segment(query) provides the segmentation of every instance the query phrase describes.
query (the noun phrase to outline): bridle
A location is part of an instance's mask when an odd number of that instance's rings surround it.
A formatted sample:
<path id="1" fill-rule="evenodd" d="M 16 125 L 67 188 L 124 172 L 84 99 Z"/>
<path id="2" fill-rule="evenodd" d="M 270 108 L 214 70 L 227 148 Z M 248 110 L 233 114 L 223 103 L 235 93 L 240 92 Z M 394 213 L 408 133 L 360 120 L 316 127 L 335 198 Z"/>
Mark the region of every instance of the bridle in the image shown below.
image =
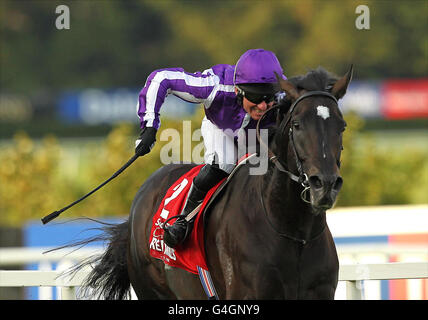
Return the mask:
<path id="1" fill-rule="evenodd" d="M 275 164 L 276 168 L 282 172 L 287 173 L 290 179 L 302 185 L 304 188 L 300 195 L 301 199 L 305 202 L 310 204 L 310 201 L 305 199 L 305 193 L 310 189 L 309 180 L 307 174 L 304 172 L 302 162 L 299 157 L 297 151 L 293 137 L 293 126 L 290 126 L 289 133 L 289 140 L 291 143 L 299 176 L 297 176 L 285 168 L 279 159 L 260 138 L 259 124 L 268 113 L 268 112 L 280 108 L 280 105 L 275 105 L 266 111 L 257 122 L 256 131 L 257 138 L 260 144 L 267 148 L 268 152 L 268 159 Z M 330 93 L 323 91 L 311 91 L 306 93 L 305 93 L 295 100 L 289 109 L 288 113 L 288 117 L 283 128 L 286 128 L 292 117 L 292 114 L 299 102 L 308 97 L 315 96 L 324 96 L 330 98 L 338 105 L 337 99 Z M 311 239 L 307 240 L 294 237 L 282 232 L 278 231 L 269 219 L 262 194 L 260 198 L 263 210 L 265 214 L 267 221 L 270 226 L 278 235 L 300 243 L 300 244 L 304 245 L 311 241 L 315 240 L 323 234 L 326 228 L 326 223 L 320 233 Z"/>
<path id="2" fill-rule="evenodd" d="M 257 138 L 260 144 L 264 146 L 267 150 L 268 154 L 268 159 L 275 164 L 276 168 L 282 172 L 287 173 L 290 179 L 302 185 L 304 189 L 301 193 L 301 199 L 307 203 L 311 202 L 305 199 L 305 194 L 310 188 L 309 183 L 309 179 L 307 175 L 304 171 L 302 161 L 301 161 L 296 148 L 293 136 L 293 126 L 290 126 L 289 133 L 289 141 L 291 143 L 298 172 L 298 176 L 294 174 L 290 171 L 285 168 L 287 167 L 283 165 L 277 155 L 273 152 L 269 148 L 262 140 L 260 137 L 260 130 L 259 126 L 264 117 L 271 111 L 276 109 L 280 107 L 280 105 L 274 105 L 274 106 L 264 112 L 264 113 L 258 121 L 256 128 L 256 132 Z M 285 129 L 291 120 L 294 111 L 299 103 L 303 100 L 309 97 L 316 96 L 323 96 L 327 97 L 331 99 L 337 104 L 338 104 L 336 97 L 329 93 L 324 91 L 310 91 L 305 93 L 296 99 L 289 109 L 287 119 L 284 126 Z"/>

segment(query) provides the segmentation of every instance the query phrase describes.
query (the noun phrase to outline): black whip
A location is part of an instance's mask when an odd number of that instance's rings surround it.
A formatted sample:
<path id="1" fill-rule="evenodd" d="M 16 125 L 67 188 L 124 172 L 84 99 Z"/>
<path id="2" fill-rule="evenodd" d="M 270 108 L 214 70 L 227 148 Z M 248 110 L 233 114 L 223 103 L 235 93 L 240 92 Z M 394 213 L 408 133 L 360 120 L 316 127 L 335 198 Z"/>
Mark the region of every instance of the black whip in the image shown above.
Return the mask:
<path id="1" fill-rule="evenodd" d="M 129 159 L 127 163 L 126 163 L 108 179 L 101 184 L 90 192 L 85 195 L 79 199 L 75 201 L 69 205 L 57 211 L 53 212 L 41 219 L 42 223 L 45 224 L 49 222 L 59 216 L 60 214 L 86 198 L 101 188 L 116 177 L 121 173 L 135 161 L 140 155 L 136 154 L 130 159 Z"/>

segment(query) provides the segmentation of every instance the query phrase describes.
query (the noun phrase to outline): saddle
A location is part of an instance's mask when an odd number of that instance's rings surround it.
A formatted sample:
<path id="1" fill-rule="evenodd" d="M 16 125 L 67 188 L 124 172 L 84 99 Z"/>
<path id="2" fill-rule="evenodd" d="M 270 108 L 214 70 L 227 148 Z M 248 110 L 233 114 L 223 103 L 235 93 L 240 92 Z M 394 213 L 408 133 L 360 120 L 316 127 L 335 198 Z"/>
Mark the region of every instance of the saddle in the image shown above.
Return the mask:
<path id="1" fill-rule="evenodd" d="M 179 245 L 174 249 L 167 246 L 163 241 L 163 232 L 162 225 L 171 217 L 182 211 L 192 182 L 203 166 L 199 165 L 193 168 L 178 179 L 167 191 L 157 211 L 153 217 L 149 243 L 150 255 L 155 258 L 160 259 L 169 266 L 181 268 L 191 273 L 198 274 L 200 269 L 208 270 L 205 253 L 204 240 L 204 228 L 206 224 L 205 212 L 210 205 L 232 178 L 236 171 L 251 158 L 257 154 L 246 155 L 240 159 L 234 169 L 229 176 L 221 181 L 209 191 L 201 204 L 185 218 L 189 220 L 201 210 L 200 214 L 196 216 L 194 223 L 194 227 L 191 233 L 183 244 Z"/>

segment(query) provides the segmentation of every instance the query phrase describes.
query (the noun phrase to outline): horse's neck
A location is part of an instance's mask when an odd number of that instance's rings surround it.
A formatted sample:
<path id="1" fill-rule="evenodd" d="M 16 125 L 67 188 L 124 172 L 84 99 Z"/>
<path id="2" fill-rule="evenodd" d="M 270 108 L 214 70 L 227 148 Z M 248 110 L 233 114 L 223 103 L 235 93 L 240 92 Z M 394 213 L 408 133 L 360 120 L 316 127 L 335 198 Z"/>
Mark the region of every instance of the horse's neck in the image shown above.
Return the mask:
<path id="1" fill-rule="evenodd" d="M 267 216 L 277 231 L 288 235 L 295 238 L 307 240 L 315 237 L 324 228 L 325 222 L 325 213 L 315 216 L 311 211 L 311 206 L 302 201 L 301 196 L 302 187 L 294 181 L 290 180 L 286 174 L 274 169 L 269 174 L 262 179 L 262 193 L 265 204 Z"/>

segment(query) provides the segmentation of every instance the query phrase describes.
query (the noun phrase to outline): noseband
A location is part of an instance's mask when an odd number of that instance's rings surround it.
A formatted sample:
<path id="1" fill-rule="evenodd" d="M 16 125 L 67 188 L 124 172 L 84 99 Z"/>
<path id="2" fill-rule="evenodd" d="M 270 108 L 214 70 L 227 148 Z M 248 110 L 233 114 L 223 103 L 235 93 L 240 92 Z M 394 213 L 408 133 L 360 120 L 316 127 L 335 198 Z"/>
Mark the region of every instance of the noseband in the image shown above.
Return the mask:
<path id="1" fill-rule="evenodd" d="M 297 176 L 285 168 L 285 166 L 281 163 L 279 159 L 260 138 L 260 132 L 259 127 L 260 123 L 265 116 L 271 111 L 280 107 L 279 105 L 276 105 L 266 111 L 257 122 L 256 131 L 257 138 L 260 144 L 265 146 L 268 151 L 268 159 L 275 164 L 278 170 L 282 172 L 287 173 L 292 180 L 302 185 L 304 189 L 301 194 L 302 200 L 308 203 L 311 203 L 305 199 L 305 193 L 310 189 L 308 176 L 305 172 L 304 174 L 302 162 L 299 157 L 297 151 L 293 137 L 293 128 L 294 127 L 290 126 L 289 133 L 289 140 L 291 143 L 294 155 L 299 176 Z M 293 112 L 298 104 L 300 102 L 306 98 L 313 96 L 323 96 L 327 97 L 331 99 L 338 105 L 337 99 L 331 94 L 327 92 L 323 91 L 311 91 L 302 95 L 297 99 L 294 102 L 289 109 L 288 113 L 288 117 L 284 126 L 284 129 L 288 124 L 292 117 Z"/>

